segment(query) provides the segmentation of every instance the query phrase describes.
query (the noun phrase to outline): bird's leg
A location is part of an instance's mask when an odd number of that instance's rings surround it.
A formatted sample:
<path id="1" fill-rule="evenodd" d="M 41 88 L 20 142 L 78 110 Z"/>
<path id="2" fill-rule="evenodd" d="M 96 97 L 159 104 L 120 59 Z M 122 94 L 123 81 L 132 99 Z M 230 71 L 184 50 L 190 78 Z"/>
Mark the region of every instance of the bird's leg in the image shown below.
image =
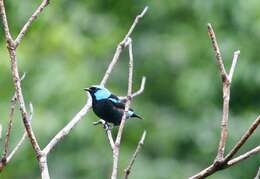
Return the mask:
<path id="1" fill-rule="evenodd" d="M 103 128 L 106 130 L 109 130 L 111 128 L 109 124 L 106 122 L 103 124 Z"/>
<path id="2" fill-rule="evenodd" d="M 105 121 L 101 119 L 95 122 L 93 122 L 93 125 L 98 125 L 103 124 L 103 128 L 106 130 L 110 130 L 114 127 L 113 126 L 109 124 Z"/>
<path id="3" fill-rule="evenodd" d="M 103 124 L 103 128 L 106 130 L 112 130 L 113 126 L 109 124 L 106 122 Z"/>

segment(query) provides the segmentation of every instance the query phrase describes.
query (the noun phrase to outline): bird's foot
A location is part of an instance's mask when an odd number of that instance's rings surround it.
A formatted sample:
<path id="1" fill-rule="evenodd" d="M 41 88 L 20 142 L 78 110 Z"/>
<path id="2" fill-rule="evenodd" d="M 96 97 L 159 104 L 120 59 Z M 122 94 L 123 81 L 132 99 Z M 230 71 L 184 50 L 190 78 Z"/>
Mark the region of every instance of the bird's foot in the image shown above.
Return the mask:
<path id="1" fill-rule="evenodd" d="M 103 128 L 107 131 L 108 130 L 112 130 L 113 126 L 108 124 L 106 121 L 103 125 Z"/>
<path id="2" fill-rule="evenodd" d="M 114 127 L 113 126 L 109 124 L 105 121 L 101 119 L 95 122 L 93 122 L 93 125 L 98 125 L 103 124 L 103 128 L 106 130 L 110 130 Z"/>

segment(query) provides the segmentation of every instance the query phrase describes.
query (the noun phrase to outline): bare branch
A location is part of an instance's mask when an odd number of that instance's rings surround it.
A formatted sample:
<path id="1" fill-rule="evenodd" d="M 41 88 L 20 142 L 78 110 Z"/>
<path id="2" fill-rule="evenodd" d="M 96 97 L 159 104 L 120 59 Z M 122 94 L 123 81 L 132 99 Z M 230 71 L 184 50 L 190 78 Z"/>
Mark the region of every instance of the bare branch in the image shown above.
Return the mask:
<path id="1" fill-rule="evenodd" d="M 3 157 L 1 161 L 0 173 L 2 171 L 4 167 L 8 164 L 18 150 L 21 146 L 26 138 L 27 134 L 26 130 L 25 130 L 21 138 L 16 145 L 12 151 L 7 157 Z M 33 110 L 32 103 L 30 103 L 30 116 L 29 120 L 31 123 L 33 116 Z M 24 74 L 23 77 L 21 78 L 22 80 L 25 76 Z M 14 95 L 13 99 L 16 99 Z M 6 154 L 7 156 L 7 153 Z"/>
<path id="2" fill-rule="evenodd" d="M 28 119 L 28 115 L 26 109 L 21 86 L 21 81 L 19 75 L 17 63 L 16 53 L 16 49 L 20 42 L 32 23 L 47 4 L 48 4 L 49 0 L 43 0 L 42 3 L 36 10 L 26 23 L 19 34 L 17 38 L 14 42 L 11 36 L 6 16 L 5 11 L 3 0 L 0 0 L 0 4 L 1 14 L 4 25 L 5 36 L 6 38 L 11 64 L 11 66 L 12 76 L 15 88 L 16 93 L 16 97 L 18 101 L 20 106 L 20 110 L 23 121 L 26 131 L 31 143 L 37 159 L 39 162 L 40 167 L 42 175 L 42 178 L 47 179 L 49 179 L 49 175 L 47 165 L 48 164 L 42 160 L 47 158 L 42 154 L 40 147 L 34 134 L 29 120 Z"/>
<path id="3" fill-rule="evenodd" d="M 227 75 L 224 65 L 222 57 L 217 41 L 214 31 L 210 23 L 208 23 L 208 33 L 211 39 L 213 49 L 214 49 L 217 62 L 219 69 L 220 74 L 223 82 L 227 80 Z"/>
<path id="4" fill-rule="evenodd" d="M 24 80 L 26 76 L 26 72 L 25 71 L 21 77 L 20 76 L 20 81 Z"/>
<path id="5" fill-rule="evenodd" d="M 212 45 L 215 51 L 220 73 L 222 78 L 223 88 L 223 113 L 221 127 L 221 135 L 219 143 L 218 152 L 217 156 L 214 162 L 210 166 L 196 174 L 190 177 L 189 179 L 201 179 L 211 175 L 217 171 L 225 169 L 256 154 L 260 151 L 260 146 L 257 147 L 233 159 L 232 158 L 239 150 L 243 146 L 247 140 L 254 132 L 258 126 L 260 122 L 260 115 L 257 118 L 237 143 L 224 158 L 224 152 L 227 136 L 227 132 L 228 116 L 229 110 L 230 88 L 233 75 L 240 52 L 240 51 L 234 52 L 233 60 L 230 71 L 228 76 L 227 76 L 221 56 L 214 32 L 212 26 L 208 23 L 208 31 L 212 41 Z"/>
<path id="6" fill-rule="evenodd" d="M 11 159 L 21 146 L 26 138 L 27 135 L 26 130 L 25 130 L 21 138 L 15 147 L 12 151 L 8 156 L 7 159 L 7 164 Z M 29 104 L 30 110 L 30 114 L 29 121 L 31 124 L 33 117 L 33 106 L 31 102 Z M 22 80 L 24 77 L 24 76 L 20 79 Z"/>
<path id="7" fill-rule="evenodd" d="M 205 169 L 201 171 L 195 175 L 189 178 L 190 179 L 201 179 L 211 175 L 216 172 L 220 170 L 222 170 L 231 167 L 231 166 L 240 162 L 260 152 L 260 146 L 257 147 L 233 159 L 232 158 L 245 143 L 247 139 L 251 136 L 258 126 L 260 121 L 260 116 L 258 116 L 258 117 L 250 127 L 241 138 L 239 141 L 224 159 L 220 161 L 216 161 L 211 165 Z"/>
<path id="8" fill-rule="evenodd" d="M 22 39 L 30 27 L 31 25 L 38 16 L 49 3 L 49 0 L 43 0 L 42 2 L 35 11 L 25 24 L 19 33 L 16 39 L 15 40 L 15 46 L 17 47 L 20 43 Z"/>
<path id="9" fill-rule="evenodd" d="M 137 24 L 139 20 L 143 17 L 148 9 L 147 5 L 142 12 L 140 13 L 142 14 L 137 15 L 133 23 L 128 32 L 124 38 L 118 45 L 115 53 L 111 62 L 108 67 L 102 80 L 100 84 L 101 85 L 105 86 L 106 83 L 111 73 L 114 66 L 117 62 L 122 51 L 126 46 L 127 41 Z"/>
<path id="10" fill-rule="evenodd" d="M 130 176 L 131 169 L 136 159 L 138 154 L 140 151 L 140 150 L 142 147 L 143 146 L 146 135 L 146 131 L 144 131 L 140 140 L 134 153 L 130 161 L 128 166 L 125 170 L 125 179 L 128 179 L 129 174 Z"/>
<path id="11" fill-rule="evenodd" d="M 105 132 L 107 136 L 111 146 L 112 152 L 114 149 L 114 142 L 112 132 L 111 130 L 113 129 L 109 126 L 110 127 L 105 128 Z M 102 119 L 101 119 L 95 122 L 93 122 L 93 125 L 97 125 L 101 124 L 105 127 L 107 124 L 105 123 L 107 122 Z"/>
<path id="12" fill-rule="evenodd" d="M 127 40 L 131 35 L 134 29 L 138 23 L 141 18 L 143 18 L 143 17 L 147 11 L 148 10 L 148 6 L 145 6 L 145 7 L 142 12 L 138 15 L 136 17 L 134 21 L 134 22 L 130 28 L 123 41 L 127 41 Z"/>
<path id="13" fill-rule="evenodd" d="M 144 89 L 145 89 L 146 77 L 144 76 L 143 75 L 140 87 L 138 91 L 134 92 L 131 96 L 132 99 L 137 96 L 138 96 L 143 93 Z M 127 96 L 121 96 L 119 97 L 121 101 L 125 103 L 127 99 Z"/>
<path id="14" fill-rule="evenodd" d="M 17 63 L 16 52 L 16 48 L 17 46 L 13 40 L 9 29 L 4 6 L 3 0 L 0 0 L 0 3 L 1 15 L 4 26 L 5 35 L 7 43 L 7 46 L 10 58 L 11 66 L 12 77 L 15 88 L 15 92 L 18 103 L 19 101 L 21 115 L 23 120 L 24 125 L 29 138 L 34 151 L 37 159 L 39 160 L 41 157 L 41 150 L 39 145 L 33 132 L 32 128 L 28 119 L 28 115 L 26 109 L 21 86 L 21 81 L 19 75 Z M 30 22 L 28 22 L 28 26 L 23 33 L 22 37 L 23 36 L 33 20 Z M 39 161 L 40 167 L 42 169 L 41 163 Z"/>
<path id="15" fill-rule="evenodd" d="M 208 24 L 208 31 L 212 44 L 212 46 L 215 52 L 216 59 L 221 77 L 222 77 L 223 89 L 223 112 L 221 126 L 221 135 L 219 143 L 218 152 L 216 157 L 216 161 L 220 161 L 223 160 L 224 156 L 225 146 L 227 138 L 228 132 L 227 126 L 228 124 L 229 105 L 230 93 L 230 86 L 231 84 L 227 75 L 226 72 L 222 58 L 220 50 L 218 46 L 217 40 L 213 29 L 211 25 L 212 24 Z M 232 76 L 235 66 L 236 63 L 235 62 L 233 66 L 232 64 L 231 73 L 232 71 L 231 76 Z M 234 59 L 235 60 L 238 58 Z"/>
<path id="16" fill-rule="evenodd" d="M 141 92 L 142 94 L 145 88 L 146 78 L 144 75 L 142 78 L 141 84 L 139 90 L 132 94 L 131 97 L 132 98 L 133 98 L 141 94 Z"/>
<path id="17" fill-rule="evenodd" d="M 260 117 L 259 115 L 255 121 L 254 121 L 250 127 L 241 138 L 238 142 L 233 148 L 227 155 L 225 158 L 226 161 L 229 161 L 238 151 L 245 143 L 247 140 L 254 132 L 257 128 L 260 123 Z"/>
<path id="18" fill-rule="evenodd" d="M 198 173 L 188 178 L 191 179 L 203 179 L 208 176 L 209 176 L 215 172 L 216 172 L 216 168 L 214 164 L 211 164 L 210 166 L 204 169 Z"/>
<path id="19" fill-rule="evenodd" d="M 112 152 L 113 150 L 115 147 L 115 146 L 112 134 L 111 129 L 107 129 L 106 132 L 107 135 L 111 146 Z"/>
<path id="20" fill-rule="evenodd" d="M 123 47 L 119 45 L 118 45 L 115 53 L 111 62 L 108 67 L 102 80 L 100 84 L 100 85 L 105 86 L 106 83 L 112 71 L 112 70 L 117 62 L 121 53 L 123 49 Z"/>
<path id="21" fill-rule="evenodd" d="M 8 164 L 18 150 L 22 145 L 25 140 L 27 136 L 27 135 L 26 131 L 25 131 L 22 136 L 21 138 L 16 145 L 12 151 L 11 151 L 6 160 L 6 164 L 7 162 Z"/>
<path id="22" fill-rule="evenodd" d="M 5 137 L 4 149 L 2 157 L 2 161 L 5 162 L 7 157 L 9 144 L 10 138 L 11 130 L 13 123 L 13 117 L 15 109 L 16 103 L 16 96 L 14 95 L 11 101 L 11 105 L 9 114 L 9 118 L 7 130 Z"/>
<path id="23" fill-rule="evenodd" d="M 260 179 L 260 167 L 259 167 L 256 175 L 254 179 Z"/>
<path id="24" fill-rule="evenodd" d="M 42 156 L 41 156 L 39 161 L 41 169 L 41 178 L 44 179 L 50 179 L 48 168 L 47 159 L 47 154 L 46 156 L 43 152 Z"/>
<path id="25" fill-rule="evenodd" d="M 39 145 L 33 132 L 32 128 L 28 119 L 28 115 L 26 109 L 22 91 L 20 79 L 18 69 L 16 55 L 16 51 L 13 49 L 9 49 L 9 52 L 11 60 L 11 65 L 12 75 L 15 87 L 17 99 L 20 105 L 20 109 L 24 125 L 31 143 L 36 154 L 37 158 L 39 158 L 41 154 L 41 150 Z"/>
<path id="26" fill-rule="evenodd" d="M 76 114 L 74 118 L 62 129 L 58 132 L 55 136 L 47 145 L 43 150 L 43 153 L 48 154 L 62 138 L 66 136 L 75 125 L 84 117 L 91 107 L 91 102 L 92 104 L 91 98 L 89 95 L 87 104 L 82 108 L 80 112 Z M 105 85 L 112 71 L 112 70 L 117 62 L 121 53 L 123 49 L 127 43 L 127 40 L 123 40 L 118 46 L 113 58 L 107 69 L 101 82 L 100 85 Z M 132 24 L 132 28 L 131 32 L 129 29 L 128 35 L 130 35 L 134 28 L 137 23 L 138 22 L 134 22 L 133 26 Z M 142 15 L 145 11 L 146 13 L 147 8 L 142 12 Z M 126 35 L 124 39 L 126 39 L 127 36 Z M 142 16 L 138 18 L 139 20 Z"/>
<path id="27" fill-rule="evenodd" d="M 5 34 L 7 41 L 9 54 L 11 61 L 11 66 L 12 76 L 15 88 L 17 100 L 19 102 L 21 114 L 26 131 L 29 138 L 38 160 L 41 170 L 42 178 L 46 179 L 50 178 L 49 177 L 47 162 L 47 156 L 50 151 L 55 147 L 57 143 L 61 141 L 61 139 L 67 135 L 71 130 L 83 117 L 87 113 L 91 107 L 91 98 L 89 98 L 87 103 L 73 118 L 64 128 L 59 131 L 56 135 L 46 146 L 42 151 L 40 147 L 33 132 L 32 128 L 30 124 L 30 120 L 28 118 L 28 114 L 26 110 L 22 91 L 17 64 L 16 49 L 19 44 L 33 22 L 42 11 L 48 4 L 50 0 L 43 0 L 42 2 L 25 24 L 18 35 L 14 42 L 12 38 L 9 29 L 5 12 L 3 0 L 0 0 L 1 15 L 4 25 Z M 106 72 L 101 82 L 101 85 L 105 85 L 115 64 L 116 64 L 121 53 L 124 48 L 129 45 L 129 38 L 140 18 L 142 18 L 147 10 L 147 6 L 141 14 L 137 16 L 133 24 L 121 43 L 118 46 L 111 63 L 110 63 Z M 126 110 L 129 108 L 130 100 L 126 106 Z M 22 142 L 18 142 L 17 148 L 19 148 Z M 126 111 L 122 120 L 125 121 L 126 115 Z M 11 156 L 17 151 L 15 148 Z M 121 135 L 117 138 L 121 139 Z"/>
<path id="28" fill-rule="evenodd" d="M 25 104 L 22 92 L 21 85 L 21 81 L 19 75 L 17 64 L 16 53 L 16 46 L 12 39 L 11 34 L 9 29 L 4 6 L 3 0 L 0 0 L 0 6 L 2 19 L 4 26 L 5 35 L 7 42 L 9 54 L 11 61 L 11 66 L 12 76 L 15 88 L 17 100 L 18 100 L 20 107 L 20 109 L 24 125 L 28 134 L 28 136 L 35 152 L 37 157 L 38 159 L 40 155 L 40 148 L 33 132 L 30 124 L 28 121 L 28 115 L 26 111 Z"/>
<path id="29" fill-rule="evenodd" d="M 66 135 L 68 135 L 72 128 L 74 128 L 79 121 L 84 117 L 91 107 L 92 103 L 92 101 L 90 96 L 88 93 L 88 100 L 84 107 L 79 111 L 65 127 L 59 131 L 47 145 L 43 150 L 43 153 L 47 155 Z"/>
<path id="30" fill-rule="evenodd" d="M 125 109 L 122 118 L 117 135 L 113 152 L 113 167 L 112 172 L 111 179 L 116 179 L 117 177 L 117 173 L 119 156 L 120 146 L 123 130 L 124 128 L 127 115 L 127 111 L 129 110 L 130 106 L 132 90 L 132 85 L 133 67 L 133 58 L 132 47 L 132 43 L 130 38 L 128 38 L 129 44 L 128 43 L 129 53 L 129 64 L 128 83 L 128 90 L 127 94 L 128 98 L 126 102 Z"/>
<path id="31" fill-rule="evenodd" d="M 14 94 L 11 100 L 10 112 L 9 113 L 9 118 L 7 131 L 5 137 L 4 150 L 2 156 L 2 161 L 5 166 L 7 162 L 7 160 L 8 149 L 10 138 L 11 130 L 13 123 L 13 116 L 14 114 L 17 101 L 17 99 L 16 94 Z M 26 74 L 27 73 L 24 73 L 21 78 L 20 80 L 22 81 L 25 78 Z"/>
<path id="32" fill-rule="evenodd" d="M 229 161 L 228 160 L 227 166 L 228 164 L 228 167 L 238 163 L 256 154 L 260 152 L 260 146 L 257 146 L 257 147 L 247 152 L 246 153 L 239 156 Z"/>
<path id="33" fill-rule="evenodd" d="M 120 145 L 121 138 L 125 122 L 126 118 L 127 111 L 129 110 L 131 98 L 132 90 L 133 68 L 133 57 L 132 46 L 132 42 L 131 38 L 128 38 L 129 58 L 129 65 L 128 82 L 128 90 L 127 94 L 128 98 L 126 102 L 126 104 L 124 114 L 122 118 L 116 140 L 116 145 Z"/>
<path id="34" fill-rule="evenodd" d="M 13 42 L 13 40 L 10 32 L 8 23 L 6 14 L 5 9 L 4 0 L 0 0 L 0 14 L 2 19 L 4 31 L 7 43 L 10 46 Z"/>
<path id="35" fill-rule="evenodd" d="M 232 63 L 228 77 L 228 78 L 230 82 L 231 83 L 234 72 L 237 62 L 238 58 L 240 54 L 240 51 L 238 50 L 234 52 L 233 57 Z"/>

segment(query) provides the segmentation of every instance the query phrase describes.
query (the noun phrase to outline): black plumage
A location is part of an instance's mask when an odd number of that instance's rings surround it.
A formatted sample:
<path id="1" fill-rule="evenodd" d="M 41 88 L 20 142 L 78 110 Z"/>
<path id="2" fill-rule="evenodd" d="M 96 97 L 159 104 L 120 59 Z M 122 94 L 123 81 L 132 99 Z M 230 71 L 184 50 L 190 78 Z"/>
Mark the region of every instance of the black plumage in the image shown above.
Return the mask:
<path id="1" fill-rule="evenodd" d="M 101 86 L 93 86 L 89 88 L 84 89 L 89 92 L 92 98 L 92 105 L 94 113 L 100 118 L 107 122 L 112 123 L 115 125 L 120 125 L 123 114 L 125 108 L 125 104 L 116 96 L 112 94 L 109 90 Z M 129 109 L 127 113 L 127 118 L 135 117 L 138 118 L 142 119 L 141 117 L 134 113 L 133 109 Z"/>

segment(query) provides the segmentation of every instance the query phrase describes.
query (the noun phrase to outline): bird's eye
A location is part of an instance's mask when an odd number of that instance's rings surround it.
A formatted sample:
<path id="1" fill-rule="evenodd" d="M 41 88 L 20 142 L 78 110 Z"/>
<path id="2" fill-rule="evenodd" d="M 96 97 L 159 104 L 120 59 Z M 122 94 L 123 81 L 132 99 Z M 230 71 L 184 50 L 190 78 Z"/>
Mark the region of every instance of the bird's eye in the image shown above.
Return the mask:
<path id="1" fill-rule="evenodd" d="M 99 89 L 95 87 L 94 87 L 90 87 L 90 90 L 94 92 L 95 92 Z"/>

